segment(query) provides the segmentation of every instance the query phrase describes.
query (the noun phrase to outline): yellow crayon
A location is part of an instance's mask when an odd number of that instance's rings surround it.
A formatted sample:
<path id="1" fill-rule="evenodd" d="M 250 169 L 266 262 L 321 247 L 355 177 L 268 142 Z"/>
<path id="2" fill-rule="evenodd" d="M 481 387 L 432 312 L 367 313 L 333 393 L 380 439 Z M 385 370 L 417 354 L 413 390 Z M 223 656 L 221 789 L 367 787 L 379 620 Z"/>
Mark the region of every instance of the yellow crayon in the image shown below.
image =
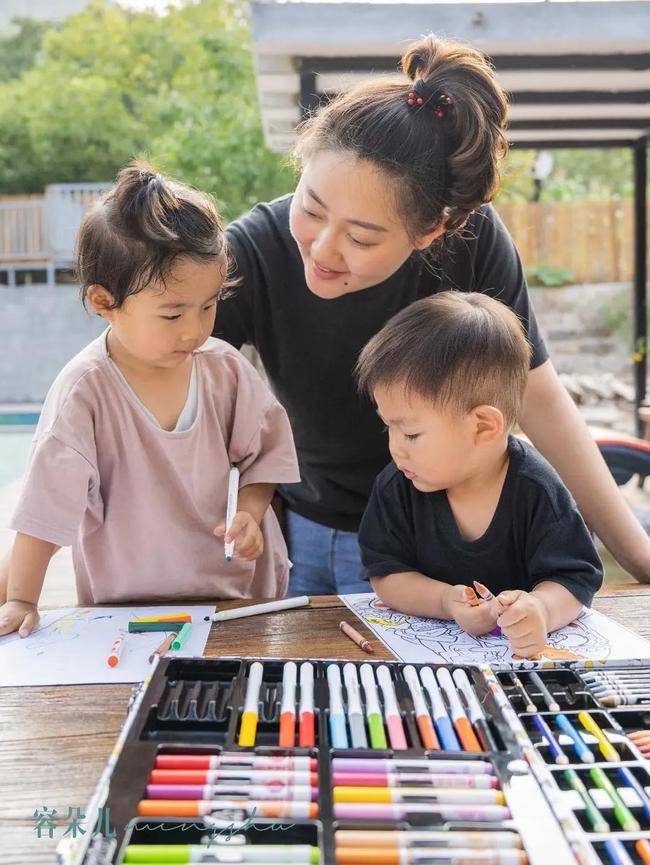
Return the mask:
<path id="1" fill-rule="evenodd" d="M 589 712 L 581 711 L 578 715 L 579 720 L 585 729 L 589 732 L 597 739 L 600 752 L 608 762 L 620 762 L 621 758 L 619 754 Z"/>

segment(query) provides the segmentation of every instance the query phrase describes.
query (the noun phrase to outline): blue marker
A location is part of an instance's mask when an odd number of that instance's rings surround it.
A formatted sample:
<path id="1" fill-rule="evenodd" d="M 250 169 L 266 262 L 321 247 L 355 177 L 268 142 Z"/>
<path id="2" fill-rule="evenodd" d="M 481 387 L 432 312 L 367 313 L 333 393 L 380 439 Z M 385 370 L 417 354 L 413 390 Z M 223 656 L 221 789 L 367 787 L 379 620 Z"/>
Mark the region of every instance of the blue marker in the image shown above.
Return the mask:
<path id="1" fill-rule="evenodd" d="M 634 862 L 627 852 L 624 846 L 620 841 L 608 839 L 603 842 L 611 861 L 616 865 L 634 865 Z"/>
<path id="2" fill-rule="evenodd" d="M 581 762 L 590 763 L 594 762 L 595 758 L 592 752 L 587 745 L 579 732 L 566 716 L 559 713 L 556 717 L 557 724 L 561 731 L 571 738 L 576 753 Z"/>
<path id="3" fill-rule="evenodd" d="M 420 669 L 420 678 L 429 696 L 432 708 L 434 724 L 443 750 L 452 751 L 463 751 L 455 732 L 452 723 L 447 712 L 443 698 L 431 668 L 427 666 Z"/>
<path id="4" fill-rule="evenodd" d="M 330 664 L 327 668 L 327 677 L 329 689 L 330 707 L 329 724 L 331 744 L 333 748 L 340 749 L 347 749 L 349 746 L 346 725 L 346 720 L 343 703 L 341 679 L 340 670 L 338 664 Z"/>

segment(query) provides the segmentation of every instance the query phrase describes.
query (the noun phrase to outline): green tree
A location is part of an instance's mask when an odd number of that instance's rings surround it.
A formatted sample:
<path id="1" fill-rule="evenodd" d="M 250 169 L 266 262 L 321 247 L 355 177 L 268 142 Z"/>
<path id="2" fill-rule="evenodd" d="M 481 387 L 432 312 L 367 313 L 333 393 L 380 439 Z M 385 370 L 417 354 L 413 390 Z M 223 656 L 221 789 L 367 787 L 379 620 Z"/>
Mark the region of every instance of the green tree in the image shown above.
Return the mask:
<path id="1" fill-rule="evenodd" d="M 41 48 L 44 34 L 54 26 L 52 22 L 22 17 L 15 17 L 11 22 L 16 31 L 0 38 L 0 83 L 19 77 L 24 71 L 32 66 Z"/>
<path id="2" fill-rule="evenodd" d="M 47 31 L 35 63 L 17 79 L 0 85 L 0 193 L 39 192 L 48 182 L 111 181 L 120 167 L 135 156 L 144 156 L 166 171 L 215 195 L 227 219 L 235 216 L 259 200 L 272 197 L 292 189 L 292 173 L 280 156 L 270 153 L 264 145 L 254 80 L 248 23 L 240 3 L 227 0 L 206 0 L 170 10 L 164 17 L 151 12 L 133 12 L 95 0 L 83 12 L 65 20 L 59 29 Z"/>

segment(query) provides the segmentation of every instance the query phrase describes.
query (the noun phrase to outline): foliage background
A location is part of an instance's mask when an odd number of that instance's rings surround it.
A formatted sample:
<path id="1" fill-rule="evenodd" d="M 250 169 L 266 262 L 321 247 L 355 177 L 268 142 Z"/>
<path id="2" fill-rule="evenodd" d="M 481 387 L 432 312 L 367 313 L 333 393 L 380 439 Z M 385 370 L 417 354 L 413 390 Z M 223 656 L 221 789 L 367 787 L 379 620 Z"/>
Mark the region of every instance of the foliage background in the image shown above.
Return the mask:
<path id="1" fill-rule="evenodd" d="M 93 0 L 85 10 L 57 25 L 19 18 L 16 33 L 0 39 L 0 194 L 40 193 L 48 182 L 112 181 L 119 168 L 135 156 L 145 156 L 161 169 L 214 194 L 226 219 L 233 218 L 261 200 L 267 200 L 293 189 L 294 174 L 286 159 L 268 151 L 264 145 L 254 77 L 246 0 L 203 0 L 170 9 L 164 17 L 152 12 L 136 12 Z M 627 197 L 632 195 L 632 167 L 629 153 L 623 150 L 591 151 L 554 151 L 555 166 L 542 191 L 541 201 Z M 501 200 L 529 200 L 533 197 L 532 164 L 536 154 L 529 150 L 513 150 L 505 165 Z"/>

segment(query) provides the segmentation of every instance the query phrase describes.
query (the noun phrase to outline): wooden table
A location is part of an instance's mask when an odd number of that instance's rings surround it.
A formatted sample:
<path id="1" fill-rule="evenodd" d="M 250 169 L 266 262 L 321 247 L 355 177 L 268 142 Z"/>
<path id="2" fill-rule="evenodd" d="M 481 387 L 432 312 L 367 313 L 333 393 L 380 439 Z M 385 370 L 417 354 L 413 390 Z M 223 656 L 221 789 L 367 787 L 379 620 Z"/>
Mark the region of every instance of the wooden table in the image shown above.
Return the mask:
<path id="1" fill-rule="evenodd" d="M 0 861 L 5 865 L 42 865 L 55 862 L 55 847 L 63 832 L 68 807 L 85 809 L 124 720 L 132 686 L 122 685 L 0 688 Z M 335 595 L 315 598 L 312 607 L 212 625 L 205 656 L 245 655 L 302 659 L 332 657 L 355 660 L 369 657 L 338 631 L 343 605 Z M 635 583 L 606 588 L 596 599 L 594 608 L 650 639 L 650 588 Z M 39 840 L 35 831 L 34 811 L 57 808 L 60 824 L 52 840 L 45 833 Z M 391 659 L 392 655 L 374 638 L 375 658 Z M 220 608 L 239 606 L 241 602 L 219 603 Z"/>

